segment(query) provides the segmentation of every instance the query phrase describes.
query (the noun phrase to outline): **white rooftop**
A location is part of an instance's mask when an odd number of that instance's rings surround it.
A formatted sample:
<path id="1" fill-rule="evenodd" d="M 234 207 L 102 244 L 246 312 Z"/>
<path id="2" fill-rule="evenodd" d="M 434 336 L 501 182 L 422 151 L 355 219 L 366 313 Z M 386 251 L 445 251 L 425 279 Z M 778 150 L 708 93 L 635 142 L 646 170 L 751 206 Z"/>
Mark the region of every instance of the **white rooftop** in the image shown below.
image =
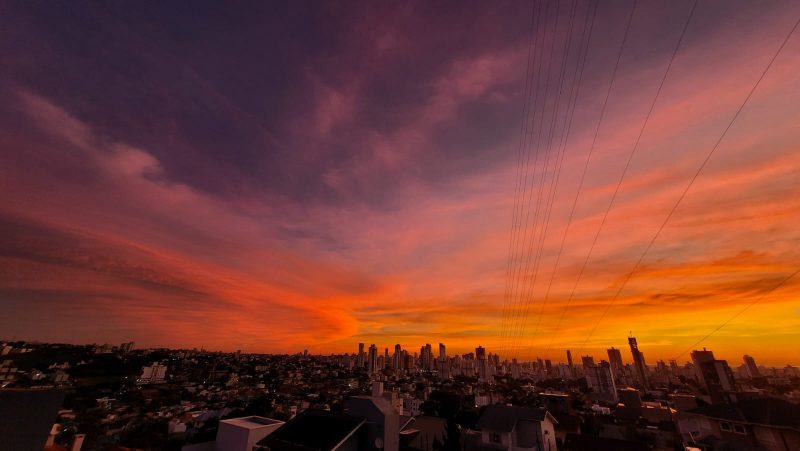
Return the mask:
<path id="1" fill-rule="evenodd" d="M 251 416 L 247 417 L 244 417 L 221 420 L 220 423 L 224 423 L 243 428 L 250 429 L 256 429 L 272 425 L 284 423 L 281 421 L 259 416 Z"/>

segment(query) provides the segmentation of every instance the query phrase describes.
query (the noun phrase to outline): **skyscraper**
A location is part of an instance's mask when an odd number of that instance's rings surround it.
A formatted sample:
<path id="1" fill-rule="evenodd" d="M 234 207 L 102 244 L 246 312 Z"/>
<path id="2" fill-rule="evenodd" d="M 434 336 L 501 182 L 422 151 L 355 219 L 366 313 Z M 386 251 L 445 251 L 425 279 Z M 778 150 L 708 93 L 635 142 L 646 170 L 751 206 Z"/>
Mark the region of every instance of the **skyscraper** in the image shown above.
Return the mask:
<path id="1" fill-rule="evenodd" d="M 511 369 L 511 375 L 513 379 L 519 379 L 521 375 L 520 367 L 518 362 L 516 358 L 514 358 L 513 360 L 512 358 Z"/>
<path id="2" fill-rule="evenodd" d="M 377 345 L 373 344 L 369 347 L 369 351 L 367 361 L 368 370 L 369 374 L 374 374 L 379 372 L 378 359 L 378 350 Z"/>
<path id="3" fill-rule="evenodd" d="M 582 356 L 581 358 L 583 368 L 595 366 L 595 363 L 593 358 L 594 357 L 586 355 L 588 356 Z"/>
<path id="4" fill-rule="evenodd" d="M 612 372 L 616 375 L 622 374 L 624 367 L 620 350 L 612 347 L 607 350 L 609 362 Z"/>
<path id="5" fill-rule="evenodd" d="M 357 367 L 362 368 L 365 366 L 365 358 L 364 347 L 364 343 L 358 343 L 358 351 L 356 363 Z"/>
<path id="6" fill-rule="evenodd" d="M 748 355 L 744 355 L 743 360 L 745 367 L 750 378 L 760 377 L 760 372 L 755 362 L 754 358 Z"/>
<path id="7" fill-rule="evenodd" d="M 635 337 L 631 336 L 628 339 L 629 344 L 633 358 L 634 366 L 640 383 L 644 389 L 649 388 L 649 384 L 648 373 L 643 354 L 639 351 L 637 341 Z"/>
<path id="8" fill-rule="evenodd" d="M 572 373 L 572 350 L 571 352 L 568 348 L 567 350 L 567 364 L 569 367 L 569 372 Z"/>
<path id="9" fill-rule="evenodd" d="M 444 344 L 443 343 L 439 343 L 439 360 L 442 361 L 446 360 L 446 348 Z"/>
<path id="10" fill-rule="evenodd" d="M 489 377 L 488 364 L 486 356 L 486 350 L 481 346 L 476 348 L 475 352 L 477 363 L 478 376 L 481 381 L 488 381 Z"/>
<path id="11" fill-rule="evenodd" d="M 429 343 L 421 348 L 421 357 L 420 355 L 421 365 L 422 369 L 428 371 L 433 370 L 433 365 L 432 348 Z"/>
<path id="12" fill-rule="evenodd" d="M 392 367 L 397 370 L 403 369 L 404 364 L 401 346 L 400 344 L 396 344 L 394 349 L 394 353 L 392 359 Z"/>

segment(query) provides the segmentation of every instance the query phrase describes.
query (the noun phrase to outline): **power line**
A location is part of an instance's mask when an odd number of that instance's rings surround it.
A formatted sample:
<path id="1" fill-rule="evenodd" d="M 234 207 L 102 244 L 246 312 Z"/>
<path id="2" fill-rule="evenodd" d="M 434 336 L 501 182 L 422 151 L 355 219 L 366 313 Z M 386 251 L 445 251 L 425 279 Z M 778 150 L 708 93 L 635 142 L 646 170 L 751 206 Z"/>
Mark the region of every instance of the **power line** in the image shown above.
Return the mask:
<path id="1" fill-rule="evenodd" d="M 530 228 L 530 237 L 526 254 L 524 243 L 521 253 L 526 256 L 522 268 L 521 277 L 518 281 L 519 291 L 517 295 L 518 302 L 515 306 L 515 320 L 511 325 L 508 345 L 510 353 L 515 345 L 522 318 L 522 309 L 526 302 L 526 288 L 530 265 L 532 260 L 534 243 L 537 238 L 537 228 L 541 206 L 541 195 L 549 163 L 549 149 L 545 149 L 544 160 L 544 169 L 539 171 L 539 159 L 546 112 L 550 95 L 550 85 L 555 49 L 555 45 L 558 32 L 558 24 L 560 17 L 560 3 L 557 4 L 550 44 L 547 73 L 539 123 L 536 128 L 537 136 L 533 150 L 536 156 L 534 162 L 528 204 L 528 214 L 526 218 L 526 233 L 528 229 L 528 224 L 537 172 L 540 172 L 540 178 L 534 210 L 533 223 Z"/>
<path id="2" fill-rule="evenodd" d="M 541 4 L 534 1 L 531 8 L 531 16 L 528 45 L 528 49 L 523 98 L 523 102 L 522 119 L 520 125 L 520 140 L 518 148 L 517 170 L 516 177 L 514 197 L 514 208 L 512 214 L 511 228 L 509 236 L 508 262 L 506 276 L 506 286 L 504 296 L 504 306 L 501 320 L 500 339 L 503 340 L 505 333 L 505 325 L 508 312 L 508 302 L 513 256 L 514 245 L 517 227 L 519 198 L 518 194 L 522 177 L 522 169 L 523 145 L 527 131 L 527 125 L 530 112 L 529 105 L 532 73 L 531 72 L 534 39 L 537 20 L 539 16 L 536 7 L 541 11 Z"/>
<path id="3" fill-rule="evenodd" d="M 517 232 L 512 257 L 512 271 L 510 275 L 509 306 L 506 322 L 501 326 L 505 336 L 500 347 L 505 349 L 505 345 L 508 341 L 510 332 L 509 323 L 514 324 L 517 313 L 517 302 L 516 289 L 523 257 L 522 252 L 527 235 L 527 216 L 523 227 L 523 212 L 525 212 L 526 198 L 530 168 L 530 148 L 529 144 L 538 113 L 539 85 L 543 66 L 538 61 L 544 58 L 544 41 L 550 8 L 549 3 L 543 2 L 546 6 L 542 15 L 541 2 L 537 18 L 540 24 L 536 29 L 536 38 L 534 48 L 534 61 L 537 66 L 531 82 L 528 101 L 533 103 L 529 107 L 529 111 L 533 110 L 533 115 L 526 119 L 522 145 L 522 159 L 520 163 L 524 168 L 521 173 L 520 185 L 521 189 L 517 217 Z"/>
<path id="4" fill-rule="evenodd" d="M 513 274 L 512 283 L 511 323 L 509 328 L 510 332 L 514 330 L 520 315 L 519 305 L 521 305 L 522 299 L 518 292 L 517 288 L 527 272 L 531 256 L 523 257 L 526 242 L 527 242 L 531 209 L 531 201 L 536 175 L 535 169 L 539 160 L 538 148 L 534 151 L 527 150 L 524 182 L 523 187 L 523 204 L 527 206 L 522 233 L 522 239 L 519 264 Z M 536 127 L 536 118 L 539 117 L 539 124 L 542 123 L 546 103 L 550 80 L 550 70 L 553 59 L 553 45 L 551 45 L 547 63 L 545 89 L 541 115 L 537 106 L 539 97 L 539 91 L 538 87 L 541 73 L 541 65 L 537 65 L 537 80 L 535 85 L 534 107 L 534 114 L 532 120 L 532 127 Z M 528 176 L 531 166 L 530 157 L 532 152 L 536 155 L 533 163 L 534 171 L 531 177 L 531 187 L 528 191 Z M 557 27 L 560 3 L 556 2 L 556 10 L 554 28 Z M 529 134 L 531 138 L 526 149 L 530 147 L 533 137 L 533 128 L 528 128 Z M 547 32 L 547 19 L 543 28 L 543 43 Z M 506 351 L 511 338 L 507 335 L 505 345 Z M 550 12 L 550 3 L 547 3 L 545 17 Z M 525 201 L 525 193 L 528 193 L 528 200 Z M 537 129 L 541 130 L 541 125 Z"/>
<path id="5" fill-rule="evenodd" d="M 535 288 L 539 273 L 544 245 L 546 239 L 556 192 L 563 162 L 563 148 L 557 144 L 553 172 L 544 202 L 545 202 L 544 216 L 538 241 L 537 251 L 535 256 L 532 281 L 530 282 L 523 315 L 518 331 L 514 338 L 513 346 L 515 350 L 514 356 L 517 357 L 518 352 L 516 340 L 524 335 L 527 324 L 530 306 L 534 302 Z M 564 46 L 564 54 L 559 74 L 558 93 L 554 105 L 546 140 L 547 144 L 546 154 L 548 158 L 553 147 L 553 139 L 556 133 L 556 122 L 559 117 L 566 78 L 567 68 L 572 48 L 572 34 L 577 13 L 578 2 L 575 1 L 571 10 L 566 42 Z M 569 112 L 574 112 L 572 105 L 572 94 L 575 90 L 576 79 L 574 75 L 567 97 L 566 108 L 558 141 L 560 142 L 567 124 Z M 543 193 L 549 161 L 546 161 L 537 202 L 541 202 L 541 197 Z M 574 72 L 578 73 L 578 66 L 581 61 L 582 45 L 579 41 L 577 48 L 576 67 Z M 589 15 L 589 7 L 586 16 L 581 39 L 585 36 Z"/>
<path id="6" fill-rule="evenodd" d="M 599 132 L 604 118 L 611 92 L 615 83 L 617 73 L 621 60 L 625 45 L 627 41 L 633 18 L 638 2 L 634 0 L 633 6 L 629 15 L 624 33 L 613 70 L 610 83 L 605 96 L 598 121 L 590 147 L 573 204 L 568 222 L 564 232 L 556 262 L 557 264 L 563 251 L 564 243 L 571 224 L 573 220 L 575 211 L 579 197 L 581 193 L 590 160 L 594 150 Z M 550 349 L 554 337 L 559 331 L 562 322 L 574 295 L 575 287 L 571 293 L 557 323 L 555 331 L 551 335 L 551 339 L 547 349 Z M 585 263 L 578 278 L 579 281 L 585 267 Z M 552 285 L 552 277 L 550 283 Z M 553 274 L 555 274 L 555 268 Z"/>
<path id="7" fill-rule="evenodd" d="M 800 268 L 783 279 L 760 297 L 748 304 L 709 333 L 676 356 L 673 360 L 676 360 L 700 344 L 734 320 L 737 318 L 749 309 L 760 302 L 770 294 L 782 286 L 800 273 Z"/>
<path id="8" fill-rule="evenodd" d="M 594 28 L 594 24 L 599 4 L 599 0 L 594 2 L 594 7 L 592 12 L 587 34 L 585 25 L 584 27 L 584 35 L 588 35 L 582 50 L 582 58 L 579 52 L 579 62 L 576 66 L 576 73 L 573 78 L 577 78 L 577 86 L 574 92 L 571 110 L 569 114 L 569 120 L 567 124 L 566 131 L 562 133 L 561 148 L 562 162 L 566 152 L 566 148 L 570 137 L 574 115 L 582 84 L 583 75 Z M 529 355 L 533 345 L 533 340 L 538 331 L 541 324 L 543 314 L 550 292 L 552 285 L 553 279 L 564 244 L 564 237 L 562 237 L 561 246 L 559 250 L 543 301 L 542 300 L 536 325 L 531 335 L 528 350 Z M 551 200 L 551 205 L 555 200 L 555 191 Z M 587 8 L 587 21 L 589 16 L 589 8 Z M 573 203 L 573 208 L 572 212 L 574 213 L 575 203 Z M 578 72 L 578 65 L 581 67 Z M 570 215 L 570 222 L 572 218 Z"/>
<path id="9" fill-rule="evenodd" d="M 551 109 L 550 119 L 551 125 L 545 133 L 545 115 L 548 110 L 550 92 L 551 68 L 556 51 L 556 41 L 559 36 L 558 26 L 560 17 L 560 3 L 557 2 L 556 17 L 554 23 L 550 45 L 550 55 L 545 86 L 545 91 L 535 147 L 537 156 L 534 166 L 534 177 L 532 181 L 532 186 L 535 182 L 536 170 L 543 143 L 543 138 L 551 143 L 544 148 L 544 156 L 543 167 L 540 171 L 539 185 L 536 198 L 534 214 L 523 273 L 523 281 L 518 295 L 519 302 L 515 318 L 516 322 L 512 326 L 511 330 L 510 347 L 516 348 L 517 339 L 524 329 L 530 302 L 530 292 L 536 280 L 538 263 L 540 259 L 538 253 L 534 252 L 535 244 L 541 240 L 546 231 L 544 223 L 539 227 L 540 214 L 547 216 L 546 205 L 543 209 L 543 195 L 549 171 L 552 145 L 552 132 L 554 128 L 554 124 L 563 93 L 565 66 L 569 50 L 568 46 L 564 45 L 561 67 L 558 72 L 556 85 L 558 89 L 554 104 Z M 571 38 L 577 4 L 575 1 L 569 17 L 567 35 L 567 43 L 571 42 Z M 532 260 L 533 264 L 533 275 L 529 277 Z M 557 171 L 554 164 L 553 175 Z M 533 195 L 533 188 L 531 188 L 531 199 Z M 529 210 L 531 204 L 529 200 Z"/>
<path id="10" fill-rule="evenodd" d="M 581 350 L 583 349 L 588 341 L 594 333 L 599 324 L 605 317 L 610 309 L 614 304 L 622 290 L 638 268 L 645 257 L 649 252 L 655 242 L 701 173 L 747 104 L 777 58 L 788 42 L 800 23 L 800 19 L 798 19 L 768 63 L 758 79 L 752 87 L 743 101 L 693 176 L 646 247 L 644 251 L 640 256 L 633 268 L 627 275 L 617 291 L 611 302 L 606 308 L 603 313 L 582 345 Z"/>

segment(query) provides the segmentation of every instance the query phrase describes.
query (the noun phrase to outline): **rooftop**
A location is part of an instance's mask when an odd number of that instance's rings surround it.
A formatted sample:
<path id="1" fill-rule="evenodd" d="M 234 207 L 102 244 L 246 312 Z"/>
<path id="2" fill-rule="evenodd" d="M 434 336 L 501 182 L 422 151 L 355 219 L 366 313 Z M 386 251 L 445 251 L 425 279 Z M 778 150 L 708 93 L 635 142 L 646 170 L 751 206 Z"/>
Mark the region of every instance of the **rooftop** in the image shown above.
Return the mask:
<path id="1" fill-rule="evenodd" d="M 712 405 L 702 406 L 691 410 L 688 412 L 718 419 L 789 428 L 800 430 L 800 406 L 778 398 L 757 398 L 744 400 L 737 403 L 726 405 Z"/>
<path id="2" fill-rule="evenodd" d="M 306 411 L 285 424 L 268 436 L 257 443 L 261 446 L 266 446 L 274 450 L 316 450 L 323 451 L 333 449 L 354 433 L 365 421 L 364 419 L 344 414 L 312 409 Z"/>
<path id="3" fill-rule="evenodd" d="M 248 417 L 244 417 L 221 420 L 220 423 L 230 424 L 241 428 L 252 429 L 256 429 L 271 425 L 284 423 L 281 421 L 259 416 L 250 416 Z"/>
<path id="4" fill-rule="evenodd" d="M 547 410 L 516 406 L 489 405 L 479 419 L 477 424 L 480 429 L 509 432 L 513 430 L 516 424 L 520 420 L 526 420 L 543 421 L 548 413 Z"/>

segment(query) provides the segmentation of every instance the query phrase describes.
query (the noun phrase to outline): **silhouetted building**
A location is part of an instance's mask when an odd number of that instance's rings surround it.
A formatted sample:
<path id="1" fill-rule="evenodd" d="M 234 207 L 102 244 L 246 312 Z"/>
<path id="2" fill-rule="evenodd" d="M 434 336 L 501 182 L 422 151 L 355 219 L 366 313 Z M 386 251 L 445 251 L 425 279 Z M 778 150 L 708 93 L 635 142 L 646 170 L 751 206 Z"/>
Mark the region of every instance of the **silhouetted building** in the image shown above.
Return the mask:
<path id="1" fill-rule="evenodd" d="M 64 392 L 56 390 L 1 389 L 0 394 L 0 449 L 11 450 L 37 451 L 43 449 L 64 399 Z"/>
<path id="2" fill-rule="evenodd" d="M 215 443 L 214 451 L 250 451 L 261 440 L 266 437 L 286 423 L 281 421 L 258 416 L 243 417 L 220 420 L 218 428 Z"/>
<path id="3" fill-rule="evenodd" d="M 777 451 L 800 450 L 800 406 L 784 400 L 775 398 L 756 398 L 725 405 L 709 405 L 701 406 L 687 412 L 682 412 L 676 421 L 679 433 L 685 442 L 702 446 L 706 449 L 721 450 L 762 450 Z"/>
<path id="4" fill-rule="evenodd" d="M 646 389 L 649 388 L 649 383 L 648 372 L 643 354 L 639 351 L 636 338 L 631 336 L 628 340 L 632 355 L 633 361 L 637 376 L 642 387 Z"/>
<path id="5" fill-rule="evenodd" d="M 396 344 L 394 348 L 394 353 L 392 357 L 392 367 L 397 370 L 403 369 L 404 365 L 402 349 L 400 344 Z"/>
<path id="6" fill-rule="evenodd" d="M 465 436 L 464 451 L 480 451 L 488 449 L 499 450 L 513 450 L 532 449 L 544 451 L 557 451 L 555 432 L 556 419 L 546 410 L 515 406 L 489 405 L 476 423 L 480 431 L 468 431 Z"/>
<path id="7" fill-rule="evenodd" d="M 365 418 L 356 417 L 341 413 L 310 409 L 302 413 L 259 441 L 253 451 L 323 451 L 352 450 L 363 449 L 360 447 L 367 444 L 366 430 L 362 427 L 366 422 Z"/>
<path id="8" fill-rule="evenodd" d="M 574 370 L 572 356 L 571 352 L 572 351 L 568 350 L 566 352 L 569 371 L 569 376 L 571 377 L 575 377 Z"/>
<path id="9" fill-rule="evenodd" d="M 622 358 L 621 351 L 616 348 L 612 347 L 607 350 L 607 352 L 612 372 L 616 375 L 620 375 L 623 374 L 624 368 L 624 364 Z"/>
<path id="10" fill-rule="evenodd" d="M 387 451 L 399 451 L 400 415 L 391 404 L 383 395 L 382 390 L 377 392 L 374 384 L 373 389 L 373 396 L 359 396 L 348 398 L 345 404 L 346 412 L 353 417 L 366 419 L 365 424 L 361 427 L 365 428 L 365 440 L 358 448 L 359 450 L 370 451 L 382 450 Z"/>
<path id="11" fill-rule="evenodd" d="M 719 360 L 715 359 L 712 351 L 709 351 L 704 348 L 702 351 L 696 350 L 691 352 L 691 357 L 694 364 L 698 382 L 706 389 L 709 395 L 711 402 L 716 404 L 727 402 L 728 398 L 726 394 L 735 390 L 735 384 L 733 374 L 730 368 L 725 360 Z"/>
<path id="12" fill-rule="evenodd" d="M 760 377 L 760 372 L 755 362 L 754 358 L 748 355 L 744 355 L 743 358 L 744 365 L 749 377 L 751 378 Z"/>
<path id="13" fill-rule="evenodd" d="M 589 387 L 592 390 L 594 399 L 610 402 L 616 402 L 617 398 L 617 393 L 613 374 L 609 362 L 602 360 L 599 364 L 592 366 L 584 367 L 585 376 Z"/>
<path id="14" fill-rule="evenodd" d="M 481 381 L 489 381 L 489 371 L 485 348 L 480 346 L 476 348 L 475 356 L 476 354 L 478 376 Z"/>
<path id="15" fill-rule="evenodd" d="M 364 350 L 364 343 L 359 343 L 358 346 L 358 352 L 357 356 L 356 365 L 357 367 L 362 368 L 365 366 L 365 358 L 366 358 Z"/>
<path id="16" fill-rule="evenodd" d="M 380 371 L 378 360 L 378 349 L 374 343 L 369 348 L 367 359 L 367 368 L 369 373 L 374 374 Z"/>

